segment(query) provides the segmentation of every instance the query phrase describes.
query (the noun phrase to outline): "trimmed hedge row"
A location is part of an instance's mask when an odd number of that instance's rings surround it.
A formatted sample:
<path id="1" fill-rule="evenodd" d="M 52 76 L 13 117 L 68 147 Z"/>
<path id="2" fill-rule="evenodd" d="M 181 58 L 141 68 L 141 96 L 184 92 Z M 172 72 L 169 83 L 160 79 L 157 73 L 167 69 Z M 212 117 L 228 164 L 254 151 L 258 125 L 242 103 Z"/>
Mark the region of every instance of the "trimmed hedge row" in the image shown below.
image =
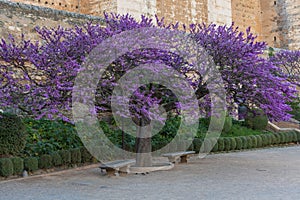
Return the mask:
<path id="1" fill-rule="evenodd" d="M 214 152 L 226 151 L 239 150 L 264 147 L 272 145 L 276 145 L 290 143 L 295 143 L 300 142 L 300 133 L 296 131 L 289 132 L 285 132 L 266 134 L 246 136 L 232 137 L 222 137 L 217 139 L 215 138 L 211 138 L 203 140 L 196 138 L 193 141 L 192 150 L 203 153 L 211 151 Z M 213 146 L 211 145 L 216 144 Z"/>
<path id="2" fill-rule="evenodd" d="M 0 158 L 0 176 L 5 177 L 16 175 L 21 175 L 24 169 L 30 172 L 38 171 L 36 170 L 41 169 L 48 169 L 65 165 L 85 163 L 89 162 L 93 162 L 93 156 L 89 153 L 87 149 L 83 147 L 74 149 L 67 150 L 63 150 L 55 152 L 50 155 L 46 154 L 39 157 L 27 157 L 23 159 L 19 157 L 5 158 Z"/>

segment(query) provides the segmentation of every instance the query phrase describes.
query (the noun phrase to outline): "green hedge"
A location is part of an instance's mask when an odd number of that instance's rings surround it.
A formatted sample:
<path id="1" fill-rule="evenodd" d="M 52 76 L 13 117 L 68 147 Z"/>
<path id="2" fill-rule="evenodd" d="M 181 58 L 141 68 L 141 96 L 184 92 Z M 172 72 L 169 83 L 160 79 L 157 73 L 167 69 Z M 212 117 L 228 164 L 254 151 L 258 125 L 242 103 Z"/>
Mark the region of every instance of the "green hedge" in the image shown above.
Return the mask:
<path id="1" fill-rule="evenodd" d="M 224 151 L 230 151 L 231 149 L 231 139 L 229 137 L 227 138 L 228 137 L 224 138 Z"/>
<path id="2" fill-rule="evenodd" d="M 193 140 L 193 144 L 194 150 L 196 153 L 199 153 L 200 149 L 202 145 L 202 140 L 200 138 L 196 138 Z"/>
<path id="3" fill-rule="evenodd" d="M 243 146 L 242 145 L 242 149 L 247 149 L 248 147 L 248 141 L 246 136 L 242 136 L 239 138 L 241 138 Z"/>
<path id="4" fill-rule="evenodd" d="M 259 135 L 254 136 L 256 137 L 257 143 L 257 147 L 260 148 L 264 145 L 263 144 L 262 137 Z"/>
<path id="5" fill-rule="evenodd" d="M 24 159 L 24 169 L 31 172 L 35 171 L 39 169 L 39 165 L 38 158 L 34 157 L 28 157 Z"/>
<path id="6" fill-rule="evenodd" d="M 218 151 L 224 151 L 225 147 L 225 145 L 224 138 L 218 138 Z"/>
<path id="7" fill-rule="evenodd" d="M 26 135 L 26 130 L 25 126 L 20 118 L 16 115 L 11 114 L 7 113 L 0 113 L 0 155 L 17 155 L 22 152 L 25 147 L 27 134 Z"/>
<path id="8" fill-rule="evenodd" d="M 14 175 L 21 175 L 24 169 L 24 162 L 22 158 L 18 157 L 13 157 L 12 159 L 11 157 L 12 164 L 13 162 L 13 167 Z"/>
<path id="9" fill-rule="evenodd" d="M 211 141 L 211 145 L 213 145 L 212 152 L 217 152 L 219 149 L 218 144 L 218 140 L 215 138 L 211 138 L 210 141 Z"/>
<path id="10" fill-rule="evenodd" d="M 236 149 L 239 150 L 243 149 L 243 142 L 241 138 L 242 137 L 236 137 L 234 138 L 236 142 Z"/>
<path id="11" fill-rule="evenodd" d="M 81 152 L 79 148 L 75 148 L 77 149 L 72 149 L 70 150 L 71 158 L 71 162 L 72 164 L 76 164 L 81 163 Z"/>
<path id="12" fill-rule="evenodd" d="M 246 117 L 245 118 L 245 122 L 246 126 L 255 130 L 264 130 L 267 126 L 268 122 L 268 118 L 267 117 L 262 110 L 254 109 L 253 111 L 249 111 Z"/>
<path id="13" fill-rule="evenodd" d="M 85 147 L 81 147 L 80 149 L 81 155 L 81 160 L 83 163 L 90 162 L 92 161 L 93 157 Z"/>
<path id="14" fill-rule="evenodd" d="M 63 165 L 67 165 L 71 163 L 71 155 L 70 151 L 66 150 L 61 150 L 57 153 L 59 153 L 62 159 L 62 163 Z"/>
<path id="15" fill-rule="evenodd" d="M 52 158 L 52 160 L 53 166 L 57 167 L 62 165 L 62 159 L 59 153 L 57 152 L 55 152 L 51 154 Z"/>
<path id="16" fill-rule="evenodd" d="M 43 155 L 42 154 L 39 158 L 39 168 L 42 169 L 48 169 L 53 167 L 52 158 L 52 156 L 47 154 Z"/>
<path id="17" fill-rule="evenodd" d="M 12 162 L 10 158 L 0 158 L 0 176 L 7 177 L 13 175 L 14 171 L 14 167 Z"/>

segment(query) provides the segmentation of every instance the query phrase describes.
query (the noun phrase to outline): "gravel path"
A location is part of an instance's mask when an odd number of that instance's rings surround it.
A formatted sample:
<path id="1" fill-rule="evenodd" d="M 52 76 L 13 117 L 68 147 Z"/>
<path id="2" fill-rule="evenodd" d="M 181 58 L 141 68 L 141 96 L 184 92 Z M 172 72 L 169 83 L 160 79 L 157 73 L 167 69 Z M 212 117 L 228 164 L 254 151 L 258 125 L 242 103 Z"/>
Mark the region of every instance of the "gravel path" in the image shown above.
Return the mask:
<path id="1" fill-rule="evenodd" d="M 222 154 L 209 155 L 205 159 L 197 160 L 193 160 L 188 164 L 177 165 L 174 169 L 167 171 L 156 172 L 146 175 L 129 175 L 125 177 L 111 177 L 101 176 L 99 169 L 95 168 L 83 170 L 73 170 L 58 174 L 54 174 L 42 177 L 36 177 L 25 179 L 21 179 L 5 182 L 0 182 L 0 200 L 95 200 L 126 199 L 130 200 L 137 199 L 147 200 L 176 199 L 194 200 L 199 199 L 215 199 L 219 200 L 228 199 L 235 199 L 239 200 L 250 199 L 264 199 L 271 200 L 282 199 L 286 200 L 291 199 L 296 200 L 300 199 L 300 146 L 294 146 L 285 148 L 277 148 Z"/>

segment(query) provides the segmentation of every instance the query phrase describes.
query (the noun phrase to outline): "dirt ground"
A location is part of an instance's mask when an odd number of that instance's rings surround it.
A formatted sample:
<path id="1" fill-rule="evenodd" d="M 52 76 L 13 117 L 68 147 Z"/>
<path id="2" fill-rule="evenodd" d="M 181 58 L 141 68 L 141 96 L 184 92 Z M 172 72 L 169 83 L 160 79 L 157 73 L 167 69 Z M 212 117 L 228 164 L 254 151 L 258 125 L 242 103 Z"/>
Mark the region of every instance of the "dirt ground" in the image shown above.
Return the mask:
<path id="1" fill-rule="evenodd" d="M 172 170 L 166 171 L 154 172 L 147 175 L 137 175 L 133 174 L 122 177 L 109 177 L 100 175 L 100 170 L 95 166 L 89 169 L 75 170 L 71 170 L 61 173 L 15 180 L 3 181 L 0 182 L 0 200 L 70 200 L 135 199 L 151 199 L 155 200 L 168 199 L 183 199 L 187 200 L 202 199 L 236 199 L 240 200 L 247 199 L 264 199 L 269 200 L 278 199 L 300 199 L 300 146 L 293 146 L 293 147 L 262 149 L 259 150 L 210 155 L 203 159 L 193 159 L 187 164 L 176 165 Z"/>

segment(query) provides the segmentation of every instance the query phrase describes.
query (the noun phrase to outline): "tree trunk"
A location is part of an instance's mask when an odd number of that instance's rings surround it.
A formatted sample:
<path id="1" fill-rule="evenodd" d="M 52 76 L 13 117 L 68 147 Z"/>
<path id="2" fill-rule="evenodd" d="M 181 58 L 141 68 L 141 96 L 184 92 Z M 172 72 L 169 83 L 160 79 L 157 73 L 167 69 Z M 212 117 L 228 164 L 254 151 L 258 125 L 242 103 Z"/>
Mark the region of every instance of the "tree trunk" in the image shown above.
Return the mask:
<path id="1" fill-rule="evenodd" d="M 139 167 L 151 167 L 152 165 L 152 157 L 151 153 L 152 149 L 151 144 L 151 128 L 152 127 L 148 126 L 149 128 L 138 127 L 137 132 L 136 147 L 136 166 Z"/>

